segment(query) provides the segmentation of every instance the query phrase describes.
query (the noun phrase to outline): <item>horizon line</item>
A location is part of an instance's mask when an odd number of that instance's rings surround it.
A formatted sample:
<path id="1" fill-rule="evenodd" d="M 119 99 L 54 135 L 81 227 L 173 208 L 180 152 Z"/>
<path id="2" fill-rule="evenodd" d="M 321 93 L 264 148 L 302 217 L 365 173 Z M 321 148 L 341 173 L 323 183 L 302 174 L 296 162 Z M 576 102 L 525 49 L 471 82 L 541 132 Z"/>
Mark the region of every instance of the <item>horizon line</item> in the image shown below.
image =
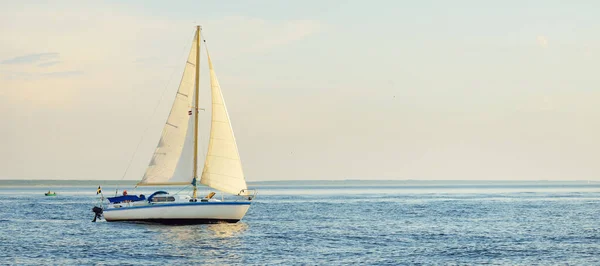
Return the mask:
<path id="1" fill-rule="evenodd" d="M 588 179 L 527 179 L 523 180 L 505 179 L 302 179 L 282 180 L 262 180 L 252 181 L 246 180 L 246 182 L 284 182 L 313 181 L 490 181 L 494 182 L 501 181 L 514 181 L 518 182 L 547 181 L 559 182 L 572 181 L 570 182 L 585 181 L 600 182 L 600 180 Z M 127 181 L 135 182 L 139 180 L 126 179 L 122 180 L 110 179 L 4 179 L 0 178 L 0 181 L 105 181 L 114 181 L 118 182 Z"/>

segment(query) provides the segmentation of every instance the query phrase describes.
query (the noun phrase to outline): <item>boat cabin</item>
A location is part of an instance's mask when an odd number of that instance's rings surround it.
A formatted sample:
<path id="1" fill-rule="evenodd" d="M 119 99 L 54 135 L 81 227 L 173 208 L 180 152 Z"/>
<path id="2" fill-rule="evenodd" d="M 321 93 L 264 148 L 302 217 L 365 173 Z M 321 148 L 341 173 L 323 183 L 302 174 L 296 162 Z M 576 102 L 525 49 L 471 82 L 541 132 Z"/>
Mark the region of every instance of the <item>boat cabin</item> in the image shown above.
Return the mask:
<path id="1" fill-rule="evenodd" d="M 157 204 L 176 203 L 186 203 L 192 201 L 192 197 L 188 195 L 171 195 L 164 191 L 158 191 L 153 193 L 153 194 L 146 198 L 143 194 L 139 196 L 134 195 L 130 195 L 114 197 L 109 197 L 108 199 L 110 203 L 108 208 L 119 208 L 124 207 L 145 206 Z M 197 200 L 200 202 L 219 202 L 220 200 L 215 199 L 211 198 L 216 194 L 213 191 L 204 198 Z"/>

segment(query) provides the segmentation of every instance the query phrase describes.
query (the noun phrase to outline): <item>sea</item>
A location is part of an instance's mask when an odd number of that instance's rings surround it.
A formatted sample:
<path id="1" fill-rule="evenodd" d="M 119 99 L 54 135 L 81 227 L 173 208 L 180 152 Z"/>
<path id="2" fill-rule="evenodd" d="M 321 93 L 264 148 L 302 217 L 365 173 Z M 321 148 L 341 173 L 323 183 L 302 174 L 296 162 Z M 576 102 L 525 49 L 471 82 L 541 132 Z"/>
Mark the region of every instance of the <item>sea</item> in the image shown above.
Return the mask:
<path id="1" fill-rule="evenodd" d="M 389 181 L 342 180 L 338 181 L 277 181 L 249 183 L 249 187 L 258 190 L 258 194 L 246 216 L 239 223 L 175 226 L 98 221 L 93 223 L 92 207 L 99 203 L 98 186 L 102 186 L 103 195 L 112 195 L 126 189 L 131 193 L 147 195 L 162 188 L 134 188 L 135 182 L 93 181 L 0 180 L 0 265 L 483 265 L 600 265 L 600 182 L 582 181 L 563 182 L 549 181 L 421 181 L 414 180 Z M 170 187 L 170 193 L 189 193 L 189 190 Z M 49 190 L 57 192 L 56 198 L 43 196 Z M 209 189 L 203 188 L 200 193 L 207 193 Z"/>

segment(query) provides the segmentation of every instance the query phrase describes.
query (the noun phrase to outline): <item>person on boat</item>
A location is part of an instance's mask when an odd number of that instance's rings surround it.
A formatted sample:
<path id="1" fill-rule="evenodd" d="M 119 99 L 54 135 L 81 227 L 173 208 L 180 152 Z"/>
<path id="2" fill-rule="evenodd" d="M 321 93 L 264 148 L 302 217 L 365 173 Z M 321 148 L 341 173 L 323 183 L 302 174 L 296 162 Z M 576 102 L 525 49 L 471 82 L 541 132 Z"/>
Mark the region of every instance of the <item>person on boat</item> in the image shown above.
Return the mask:
<path id="1" fill-rule="evenodd" d="M 127 196 L 128 194 L 126 190 L 124 190 L 122 194 L 123 196 Z M 126 203 L 132 202 L 129 200 L 124 200 L 121 202 Z"/>

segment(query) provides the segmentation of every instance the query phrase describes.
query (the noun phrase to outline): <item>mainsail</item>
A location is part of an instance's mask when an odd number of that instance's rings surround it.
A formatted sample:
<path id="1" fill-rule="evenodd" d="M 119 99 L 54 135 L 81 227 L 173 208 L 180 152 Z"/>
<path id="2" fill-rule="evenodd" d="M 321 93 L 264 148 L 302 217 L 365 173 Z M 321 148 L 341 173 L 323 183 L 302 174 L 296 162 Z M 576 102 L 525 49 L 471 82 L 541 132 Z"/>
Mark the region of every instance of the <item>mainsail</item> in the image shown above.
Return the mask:
<path id="1" fill-rule="evenodd" d="M 209 54 L 208 59 L 210 74 L 210 79 L 212 99 L 212 113 L 209 146 L 201 178 L 201 183 L 215 189 L 225 192 L 238 195 L 245 194 L 247 188 L 235 139 L 225 104 L 217 78 Z"/>
<path id="2" fill-rule="evenodd" d="M 143 178 L 137 185 L 189 185 L 193 177 L 190 175 L 179 174 L 175 175 L 175 170 L 182 155 L 182 151 L 188 135 L 188 129 L 192 123 L 190 122 L 192 116 L 188 113 L 192 106 L 193 102 L 196 69 L 197 39 L 196 35 L 193 42 L 185 67 L 184 71 L 171 111 L 163 129 L 162 134 L 156 149 Z"/>

